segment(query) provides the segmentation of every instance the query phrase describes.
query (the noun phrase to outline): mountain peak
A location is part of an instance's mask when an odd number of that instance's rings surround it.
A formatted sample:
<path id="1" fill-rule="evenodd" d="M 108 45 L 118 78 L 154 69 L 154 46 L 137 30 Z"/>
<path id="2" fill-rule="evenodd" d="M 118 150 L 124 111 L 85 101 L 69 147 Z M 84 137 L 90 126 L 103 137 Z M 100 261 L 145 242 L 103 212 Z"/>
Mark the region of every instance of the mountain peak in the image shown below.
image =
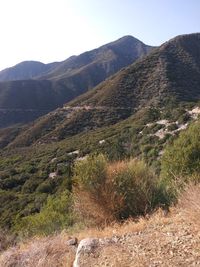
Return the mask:
<path id="1" fill-rule="evenodd" d="M 0 72 L 0 97 L 0 108 L 8 111 L 0 114 L 0 127 L 7 125 L 10 123 L 27 122 L 49 111 L 61 106 L 81 94 L 94 87 L 124 67 L 126 67 L 142 56 L 146 55 L 150 51 L 151 47 L 147 46 L 138 40 L 137 42 L 133 37 L 127 36 L 118 41 L 110 43 L 93 50 L 85 52 L 77 56 L 73 56 L 62 62 L 57 63 L 45 64 L 40 62 L 28 61 L 20 63 L 13 67 Z M 16 109 L 23 110 L 23 115 L 20 114 L 17 119 Z M 30 109 L 35 110 L 31 114 Z M 13 111 L 9 114 L 8 109 Z M 28 116 L 25 115 L 27 112 Z"/>

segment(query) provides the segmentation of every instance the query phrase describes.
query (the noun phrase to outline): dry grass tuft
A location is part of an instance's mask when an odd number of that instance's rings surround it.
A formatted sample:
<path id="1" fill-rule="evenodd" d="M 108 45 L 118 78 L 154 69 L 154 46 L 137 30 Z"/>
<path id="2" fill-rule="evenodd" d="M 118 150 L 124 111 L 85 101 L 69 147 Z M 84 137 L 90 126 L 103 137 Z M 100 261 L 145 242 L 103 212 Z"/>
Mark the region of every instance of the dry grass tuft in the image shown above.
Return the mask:
<path id="1" fill-rule="evenodd" d="M 180 198 L 179 202 L 179 206 L 185 218 L 187 218 L 188 222 L 190 222 L 193 224 L 200 230 L 200 184 L 196 184 L 198 185 L 191 185 L 187 186 L 185 190 Z"/>
<path id="2" fill-rule="evenodd" d="M 13 234 L 10 234 L 8 231 L 0 229 L 0 252 L 6 249 L 11 246 L 15 245 L 17 241 L 16 238 L 17 237 Z"/>
<path id="3" fill-rule="evenodd" d="M 116 205 L 116 199 L 112 201 L 113 194 L 107 192 L 111 188 L 107 187 L 104 191 L 104 186 L 103 186 L 99 189 L 99 193 L 98 195 L 94 195 L 93 193 L 86 191 L 78 189 L 79 190 L 74 190 L 75 200 L 74 209 L 77 214 L 81 217 L 81 221 L 83 221 L 86 226 L 88 226 L 87 225 L 91 227 L 95 226 L 104 227 L 109 224 L 115 220 L 113 208 L 112 205 L 114 201 Z M 119 205 L 120 207 L 120 203 L 118 200 Z"/>
<path id="4" fill-rule="evenodd" d="M 109 238 L 116 235 L 120 236 L 124 235 L 128 233 L 140 232 L 144 230 L 148 227 L 152 225 L 164 225 L 168 223 L 170 223 L 169 222 L 176 211 L 169 212 L 168 216 L 164 216 L 163 210 L 162 209 L 158 209 L 155 213 L 148 217 L 139 217 L 136 222 L 134 219 L 128 219 L 122 223 L 116 222 L 114 222 L 109 225 L 104 227 L 105 228 L 90 227 L 80 231 L 81 232 L 76 232 L 76 237 L 80 240 L 90 237 L 101 238 Z"/>
<path id="5" fill-rule="evenodd" d="M 44 238 L 35 238 L 31 240 L 26 243 L 21 244 L 15 247 L 9 249 L 3 253 L 0 257 L 0 266 L 5 267 L 47 267 L 72 267 L 73 259 L 74 261 L 75 251 L 66 244 L 66 242 L 68 239 L 65 234 L 60 234 L 56 236 L 52 236 Z"/>
<path id="6" fill-rule="evenodd" d="M 112 178 L 112 176 L 123 171 L 127 168 L 127 162 L 125 161 L 117 161 L 115 162 L 114 162 L 108 165 L 107 172 L 108 177 Z"/>

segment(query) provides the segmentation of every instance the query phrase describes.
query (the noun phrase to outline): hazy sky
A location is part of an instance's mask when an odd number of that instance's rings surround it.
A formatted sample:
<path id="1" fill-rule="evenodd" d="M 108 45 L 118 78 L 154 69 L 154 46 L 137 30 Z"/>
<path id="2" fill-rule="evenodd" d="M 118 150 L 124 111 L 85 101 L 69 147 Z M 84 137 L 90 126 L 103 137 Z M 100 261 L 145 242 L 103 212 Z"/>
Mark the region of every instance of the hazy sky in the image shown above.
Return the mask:
<path id="1" fill-rule="evenodd" d="M 163 42 L 177 35 L 185 33 L 200 32 L 200 0 L 0 0 L 0 69 L 14 65 L 25 60 L 36 60 L 46 63 L 54 61 L 61 61 L 74 54 L 78 54 L 119 38 L 125 35 L 131 35 L 150 45 L 159 45 Z"/>

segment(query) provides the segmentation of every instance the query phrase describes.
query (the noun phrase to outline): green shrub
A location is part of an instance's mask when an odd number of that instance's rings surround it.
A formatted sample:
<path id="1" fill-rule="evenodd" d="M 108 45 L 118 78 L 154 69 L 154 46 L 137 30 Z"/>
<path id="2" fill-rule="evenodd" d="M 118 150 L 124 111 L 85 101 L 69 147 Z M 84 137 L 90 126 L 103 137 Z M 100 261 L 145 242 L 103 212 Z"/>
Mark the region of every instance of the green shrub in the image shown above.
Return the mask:
<path id="1" fill-rule="evenodd" d="M 190 126 L 186 131 L 182 132 L 178 138 L 172 144 L 167 147 L 161 161 L 161 173 L 162 177 L 169 179 L 177 179 L 178 177 L 182 177 L 186 179 L 186 177 L 197 177 L 200 172 L 200 121 Z"/>
<path id="2" fill-rule="evenodd" d="M 178 118 L 178 123 L 180 124 L 184 124 L 188 122 L 191 118 L 190 114 L 186 113 L 184 114 Z"/>
<path id="3" fill-rule="evenodd" d="M 40 193 L 46 193 L 51 194 L 53 191 L 55 187 L 55 185 L 54 181 L 50 180 L 46 180 L 37 187 L 36 191 Z"/>
<path id="4" fill-rule="evenodd" d="M 31 193 L 35 192 L 36 188 L 40 185 L 41 182 L 42 184 L 42 180 L 37 178 L 37 177 L 32 176 L 32 177 L 25 182 L 22 188 L 22 193 Z"/>
<path id="5" fill-rule="evenodd" d="M 85 160 L 76 162 L 74 172 L 75 173 L 74 178 L 74 182 L 78 184 L 82 189 L 91 190 L 89 191 L 94 192 L 105 182 L 107 165 L 107 160 L 104 155 L 101 154 L 97 156 L 90 156 Z"/>
<path id="6" fill-rule="evenodd" d="M 145 116 L 144 120 L 148 123 L 153 122 L 154 122 L 154 121 L 159 119 L 161 115 L 160 110 L 153 106 L 152 106 L 146 111 Z"/>
<path id="7" fill-rule="evenodd" d="M 141 161 L 136 160 L 132 160 L 127 162 L 122 163 L 122 165 L 119 169 L 115 170 L 115 165 L 110 165 L 111 169 L 113 169 L 111 177 L 113 181 L 115 190 L 119 195 L 123 197 L 123 208 L 121 209 L 120 216 L 122 218 L 126 218 L 130 216 L 136 216 L 147 213 L 153 208 L 152 204 L 154 197 L 155 190 L 157 185 L 157 178 L 149 168 Z"/>
<path id="8" fill-rule="evenodd" d="M 167 128 L 168 131 L 172 131 L 177 130 L 178 126 L 176 123 L 171 123 L 173 124 L 170 124 Z"/>
<path id="9" fill-rule="evenodd" d="M 49 196 L 47 202 L 43 207 L 39 213 L 22 218 L 17 218 L 15 224 L 14 231 L 20 232 L 24 235 L 47 235 L 71 226 L 74 220 L 73 216 L 72 207 L 72 203 L 73 203 L 71 194 L 67 190 L 58 196 L 53 196 L 55 197 Z"/>

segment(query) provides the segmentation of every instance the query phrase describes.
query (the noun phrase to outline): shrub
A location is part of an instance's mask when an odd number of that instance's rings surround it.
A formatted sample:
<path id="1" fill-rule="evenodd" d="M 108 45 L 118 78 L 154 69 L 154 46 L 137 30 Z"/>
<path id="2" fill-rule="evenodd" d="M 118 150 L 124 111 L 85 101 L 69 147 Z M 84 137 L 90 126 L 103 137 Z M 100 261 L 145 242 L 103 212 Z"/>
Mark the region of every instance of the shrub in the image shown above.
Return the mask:
<path id="1" fill-rule="evenodd" d="M 177 130 L 178 126 L 176 123 L 171 123 L 173 124 L 170 124 L 167 128 L 168 131 L 172 131 Z"/>
<path id="2" fill-rule="evenodd" d="M 132 216 L 136 216 L 144 214 L 152 209 L 155 204 L 155 193 L 157 190 L 157 185 L 158 179 L 148 167 L 141 161 L 136 160 L 124 161 L 120 161 L 109 164 L 103 155 L 91 156 L 87 159 L 81 162 L 76 163 L 74 172 L 75 172 L 74 180 L 76 181 L 74 188 L 75 198 L 75 208 L 79 213 L 86 223 L 101 225 L 116 220 L 120 220 Z"/>
<path id="3" fill-rule="evenodd" d="M 41 182 L 42 184 L 42 180 L 37 178 L 37 177 L 32 176 L 32 177 L 25 182 L 22 188 L 22 192 L 25 193 L 31 193 L 35 192 L 36 188 L 38 187 Z"/>
<path id="4" fill-rule="evenodd" d="M 163 189 L 162 199 L 164 195 L 165 201 L 169 204 L 172 202 L 176 202 L 179 196 L 182 192 L 187 184 L 187 183 L 194 182 L 196 183 L 200 181 L 200 123 L 194 123 L 185 131 L 181 133 L 177 139 L 175 139 L 173 143 L 168 145 L 161 159 L 161 187 Z"/>
<path id="5" fill-rule="evenodd" d="M 155 122 L 154 121 L 159 119 L 161 115 L 160 110 L 153 106 L 151 106 L 147 111 L 145 114 L 145 118 L 144 119 L 147 123 L 151 122 Z"/>
<path id="6" fill-rule="evenodd" d="M 172 144 L 167 147 L 161 161 L 161 175 L 167 179 L 174 179 L 180 177 L 186 182 L 192 178 L 190 177 L 194 177 L 198 178 L 198 173 L 200 173 L 200 123 L 198 122 L 190 126 L 186 131 L 182 132 L 178 138 Z"/>
<path id="7" fill-rule="evenodd" d="M 16 244 L 16 237 L 15 235 L 10 233 L 4 229 L 1 229 L 0 227 L 0 254 L 4 249 L 5 251 L 8 247 L 13 246 Z"/>
<path id="8" fill-rule="evenodd" d="M 191 118 L 190 114 L 188 113 L 186 113 L 184 114 L 178 118 L 178 123 L 180 124 L 184 124 L 188 122 Z"/>
<path id="9" fill-rule="evenodd" d="M 74 174 L 75 172 L 74 178 L 74 182 L 78 184 L 80 188 L 88 190 L 92 192 L 96 192 L 103 183 L 105 183 L 107 164 L 107 160 L 104 155 L 101 154 L 97 156 L 89 156 L 86 160 L 80 161 L 78 161 L 75 165 Z"/>
<path id="10" fill-rule="evenodd" d="M 110 188 L 106 187 L 106 172 L 108 163 L 106 158 L 101 154 L 97 156 L 90 156 L 85 160 L 76 162 L 74 170 L 74 174 L 73 181 L 74 186 L 73 190 L 75 197 L 75 212 L 79 212 L 78 213 L 85 224 L 94 225 L 100 225 L 109 221 L 109 222 L 113 220 L 113 210 L 109 208 L 110 204 L 110 200 L 106 199 L 107 193 L 106 193 Z"/>
<path id="11" fill-rule="evenodd" d="M 54 181 L 48 180 L 45 181 L 38 186 L 36 191 L 40 193 L 47 193 L 51 194 L 53 191 L 55 187 L 55 185 Z"/>
<path id="12" fill-rule="evenodd" d="M 152 207 L 152 203 L 156 186 L 157 179 L 151 170 L 141 161 L 135 160 L 130 160 L 132 161 L 122 162 L 120 168 L 116 168 L 115 164 L 110 165 L 108 169 L 108 177 L 113 181 L 114 187 L 117 193 L 118 194 L 123 197 L 123 206 L 120 212 L 120 218 L 126 218 L 130 216 L 135 216 L 139 215 L 144 214 L 149 211 Z"/>
<path id="13" fill-rule="evenodd" d="M 47 203 L 43 207 L 39 213 L 22 218 L 17 218 L 14 229 L 16 231 L 26 235 L 47 235 L 63 229 L 72 225 L 73 224 L 72 199 L 72 195 L 67 191 L 60 194 L 62 195 L 51 197 L 53 196 L 48 196 Z"/>

